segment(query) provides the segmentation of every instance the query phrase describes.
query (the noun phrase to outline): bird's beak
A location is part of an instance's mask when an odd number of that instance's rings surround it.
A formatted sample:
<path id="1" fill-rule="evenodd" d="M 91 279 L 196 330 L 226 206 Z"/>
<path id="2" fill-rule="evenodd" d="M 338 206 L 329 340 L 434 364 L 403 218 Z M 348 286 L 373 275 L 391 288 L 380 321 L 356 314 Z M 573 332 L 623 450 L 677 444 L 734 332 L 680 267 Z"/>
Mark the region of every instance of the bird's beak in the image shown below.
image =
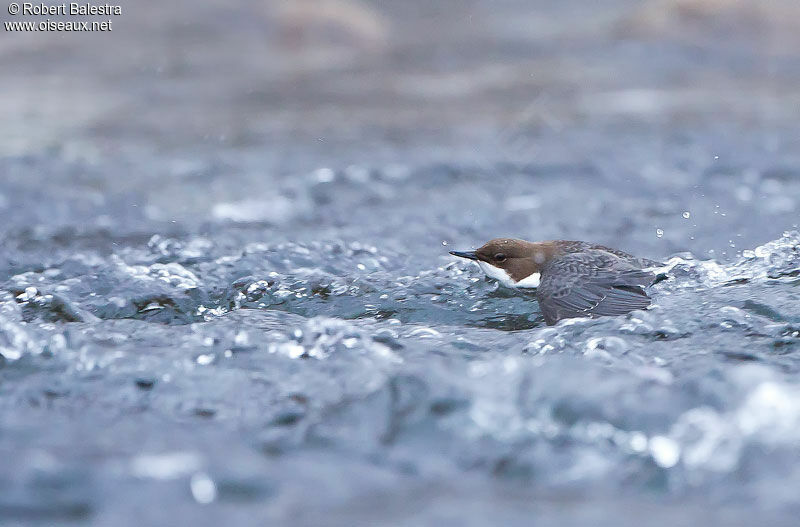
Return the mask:
<path id="1" fill-rule="evenodd" d="M 478 260 L 478 258 L 475 252 L 474 251 L 466 252 L 454 251 L 450 251 L 450 254 L 455 256 L 472 260 Z"/>

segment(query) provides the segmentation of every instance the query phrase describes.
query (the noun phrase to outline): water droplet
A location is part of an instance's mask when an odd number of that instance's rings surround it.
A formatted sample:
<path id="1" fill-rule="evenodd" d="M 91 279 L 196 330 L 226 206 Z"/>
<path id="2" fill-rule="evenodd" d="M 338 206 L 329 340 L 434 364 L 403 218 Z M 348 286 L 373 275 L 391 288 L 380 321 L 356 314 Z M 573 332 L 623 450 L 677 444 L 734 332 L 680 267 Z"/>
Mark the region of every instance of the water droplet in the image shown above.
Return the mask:
<path id="1" fill-rule="evenodd" d="M 662 238 L 664 234 L 664 232 L 663 230 L 659 228 L 660 229 L 656 229 L 656 234 L 658 238 Z"/>
<path id="2" fill-rule="evenodd" d="M 689 219 L 691 215 L 692 214 L 688 211 L 684 211 L 682 214 L 682 217 L 685 219 Z"/>

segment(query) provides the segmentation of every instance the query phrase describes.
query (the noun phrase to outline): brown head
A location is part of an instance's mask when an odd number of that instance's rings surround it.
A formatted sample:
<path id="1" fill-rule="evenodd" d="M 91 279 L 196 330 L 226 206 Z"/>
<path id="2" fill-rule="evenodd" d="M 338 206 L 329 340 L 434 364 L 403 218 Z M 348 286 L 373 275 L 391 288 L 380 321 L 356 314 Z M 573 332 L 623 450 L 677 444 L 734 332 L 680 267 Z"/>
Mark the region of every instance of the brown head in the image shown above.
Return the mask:
<path id="1" fill-rule="evenodd" d="M 553 244 L 546 242 L 537 243 L 515 239 L 501 238 L 491 240 L 473 252 L 467 252 L 451 251 L 451 254 L 476 261 L 487 276 L 496 279 L 505 285 L 511 287 L 538 287 L 541 269 L 557 249 Z"/>

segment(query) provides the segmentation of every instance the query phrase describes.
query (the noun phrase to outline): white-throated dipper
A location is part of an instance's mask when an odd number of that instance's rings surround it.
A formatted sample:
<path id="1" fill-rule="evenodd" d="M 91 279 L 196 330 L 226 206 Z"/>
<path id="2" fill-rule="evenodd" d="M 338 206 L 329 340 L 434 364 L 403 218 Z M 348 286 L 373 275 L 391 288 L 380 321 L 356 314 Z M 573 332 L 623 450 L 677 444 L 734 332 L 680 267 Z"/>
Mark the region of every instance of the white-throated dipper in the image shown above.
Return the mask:
<path id="1" fill-rule="evenodd" d="M 508 288 L 536 288 L 536 296 L 546 323 L 552 325 L 564 318 L 610 316 L 624 314 L 634 310 L 647 308 L 651 301 L 644 289 L 656 282 L 656 275 L 651 269 L 664 265 L 654 261 L 635 257 L 622 251 L 584 242 L 559 240 L 554 241 L 532 242 L 516 239 L 499 238 L 491 240 L 475 251 L 463 252 L 451 250 L 450 254 L 475 261 L 487 276 L 497 280 Z"/>

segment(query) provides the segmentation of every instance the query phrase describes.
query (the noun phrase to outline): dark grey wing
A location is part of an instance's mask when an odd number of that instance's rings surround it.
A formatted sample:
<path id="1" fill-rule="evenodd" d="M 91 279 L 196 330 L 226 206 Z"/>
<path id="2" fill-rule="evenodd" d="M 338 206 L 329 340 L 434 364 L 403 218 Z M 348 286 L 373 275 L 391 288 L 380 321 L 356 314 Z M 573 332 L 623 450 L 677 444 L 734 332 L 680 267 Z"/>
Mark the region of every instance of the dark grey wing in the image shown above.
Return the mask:
<path id="1" fill-rule="evenodd" d="M 621 315 L 631 311 L 647 307 L 650 303 L 650 299 L 643 289 L 653 283 L 655 277 L 653 273 L 637 269 L 630 264 L 605 253 L 592 251 L 565 256 L 557 259 L 543 270 L 540 284 L 537 290 L 537 299 L 547 324 L 552 325 L 565 318 Z"/>

